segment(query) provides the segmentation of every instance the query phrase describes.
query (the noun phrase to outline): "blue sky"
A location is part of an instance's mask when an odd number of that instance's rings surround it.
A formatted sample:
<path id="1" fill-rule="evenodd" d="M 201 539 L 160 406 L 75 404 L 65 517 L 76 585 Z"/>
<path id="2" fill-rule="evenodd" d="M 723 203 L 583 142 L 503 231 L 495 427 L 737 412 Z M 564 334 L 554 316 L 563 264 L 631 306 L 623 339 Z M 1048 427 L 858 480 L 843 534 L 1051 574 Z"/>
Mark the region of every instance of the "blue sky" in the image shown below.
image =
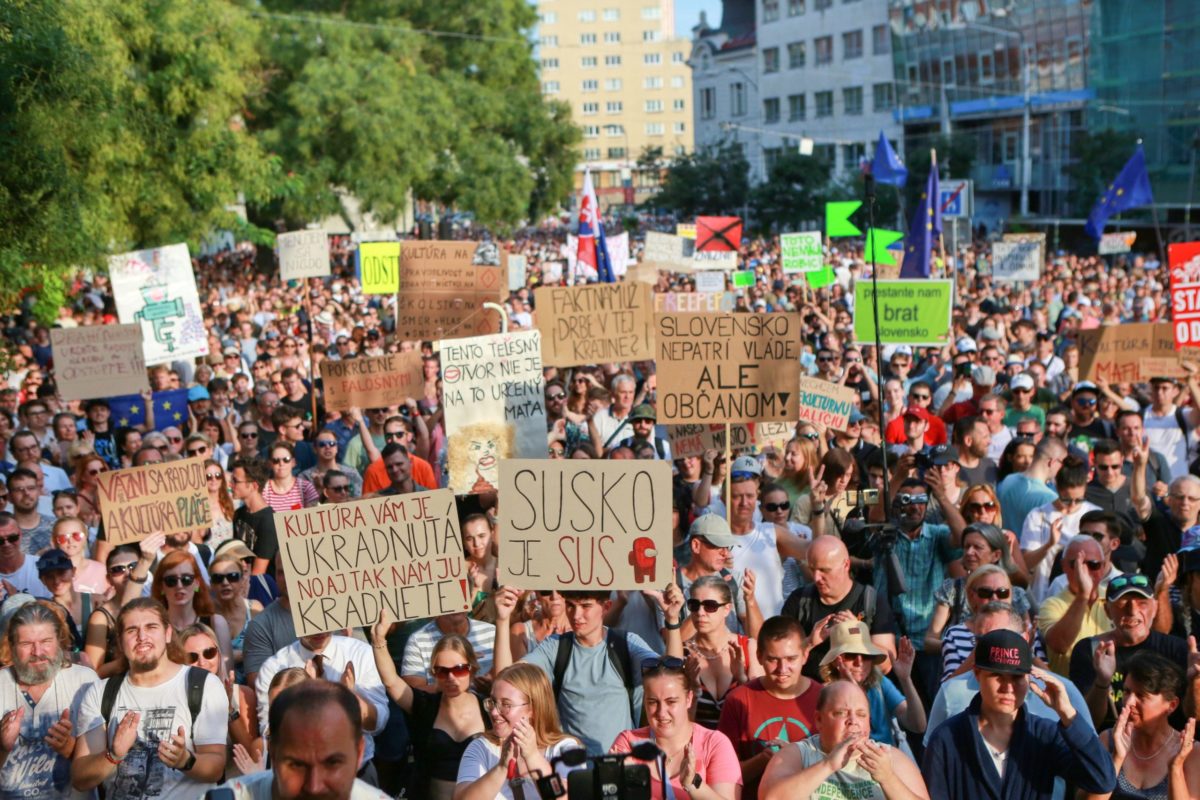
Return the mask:
<path id="1" fill-rule="evenodd" d="M 692 27 L 698 22 L 700 11 L 706 11 L 709 25 L 715 27 L 720 24 L 721 14 L 721 0 L 675 0 L 676 35 L 690 38 Z"/>

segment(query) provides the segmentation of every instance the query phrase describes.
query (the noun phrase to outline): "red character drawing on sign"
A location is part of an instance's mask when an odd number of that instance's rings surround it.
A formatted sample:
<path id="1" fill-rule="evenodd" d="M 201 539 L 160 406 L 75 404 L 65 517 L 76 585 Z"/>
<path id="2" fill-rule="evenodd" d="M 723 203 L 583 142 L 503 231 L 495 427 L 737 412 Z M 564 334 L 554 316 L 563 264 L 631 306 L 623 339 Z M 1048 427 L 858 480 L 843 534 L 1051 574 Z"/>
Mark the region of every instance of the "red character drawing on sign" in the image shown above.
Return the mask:
<path id="1" fill-rule="evenodd" d="M 634 577 L 636 582 L 640 584 L 644 582 L 655 584 L 655 569 L 657 552 L 655 548 L 653 540 L 647 537 L 639 537 L 633 541 L 632 549 L 628 557 L 628 562 L 634 569 Z"/>

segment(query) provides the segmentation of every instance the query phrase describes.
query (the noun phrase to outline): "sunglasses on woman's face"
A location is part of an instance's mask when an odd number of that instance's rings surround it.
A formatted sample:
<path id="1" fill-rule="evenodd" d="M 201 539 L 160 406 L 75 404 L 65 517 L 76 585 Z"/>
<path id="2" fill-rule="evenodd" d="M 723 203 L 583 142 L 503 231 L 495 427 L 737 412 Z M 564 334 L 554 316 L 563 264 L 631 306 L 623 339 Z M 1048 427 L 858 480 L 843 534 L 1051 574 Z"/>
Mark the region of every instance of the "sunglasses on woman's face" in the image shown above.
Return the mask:
<path id="1" fill-rule="evenodd" d="M 119 576 L 128 573 L 132 573 L 136 562 L 131 562 L 126 564 L 117 564 L 108 567 L 107 571 L 110 576 Z"/>
<path id="2" fill-rule="evenodd" d="M 697 613 L 702 607 L 706 614 L 714 614 L 722 607 L 728 604 L 710 599 L 706 600 L 702 600 L 691 598 L 685 602 L 690 613 Z"/>
<path id="3" fill-rule="evenodd" d="M 338 493 L 347 492 L 349 489 L 349 484 L 343 485 L 326 485 L 326 492 Z"/>
<path id="4" fill-rule="evenodd" d="M 238 571 L 227 573 L 210 573 L 211 582 L 214 586 L 226 582 L 232 584 L 240 582 L 243 574 Z"/>
<path id="5" fill-rule="evenodd" d="M 176 588 L 182 585 L 185 588 L 191 586 L 195 581 L 195 575 L 172 575 L 163 577 L 163 584 L 169 588 Z"/>
<path id="6" fill-rule="evenodd" d="M 187 450 L 187 455 L 192 456 L 196 456 L 205 454 L 208 450 L 207 446 L 198 446 L 200 447 L 191 448 Z"/>
<path id="7" fill-rule="evenodd" d="M 780 511 L 786 511 L 790 509 L 790 501 L 786 500 L 776 503 L 765 502 L 762 504 L 763 510 L 769 513 L 774 513 Z"/>
<path id="8" fill-rule="evenodd" d="M 287 464 L 292 462 L 292 459 L 289 455 L 284 457 L 275 457 L 271 459 L 272 464 L 276 465 L 280 465 Z"/>
<path id="9" fill-rule="evenodd" d="M 198 652 L 187 652 L 186 656 L 188 664 L 196 664 L 200 659 L 209 660 L 216 658 L 218 651 L 218 647 L 210 647 Z"/>
<path id="10" fill-rule="evenodd" d="M 442 666 L 433 667 L 432 672 L 436 679 L 445 679 L 452 676 L 456 678 L 462 678 L 470 675 L 471 667 L 467 664 L 463 663 L 448 667 Z"/>
<path id="11" fill-rule="evenodd" d="M 1004 588 L 979 587 L 975 589 L 976 596 L 985 601 L 989 601 L 994 598 L 1000 600 L 1005 600 L 1009 598 L 1011 594 L 1011 589 Z"/>
<path id="12" fill-rule="evenodd" d="M 65 534 L 56 534 L 54 537 L 55 541 L 61 542 L 74 541 L 79 542 L 84 541 L 85 537 L 84 533 L 80 531 L 73 531 Z"/>
<path id="13" fill-rule="evenodd" d="M 206 475 L 206 480 L 211 481 L 218 481 L 222 479 L 223 475 L 222 473 L 211 473 Z"/>
<path id="14" fill-rule="evenodd" d="M 972 502 L 967 504 L 965 508 L 968 513 L 978 513 L 984 511 L 994 511 L 996 508 L 996 503 L 992 501 L 986 501 L 982 502 Z"/>

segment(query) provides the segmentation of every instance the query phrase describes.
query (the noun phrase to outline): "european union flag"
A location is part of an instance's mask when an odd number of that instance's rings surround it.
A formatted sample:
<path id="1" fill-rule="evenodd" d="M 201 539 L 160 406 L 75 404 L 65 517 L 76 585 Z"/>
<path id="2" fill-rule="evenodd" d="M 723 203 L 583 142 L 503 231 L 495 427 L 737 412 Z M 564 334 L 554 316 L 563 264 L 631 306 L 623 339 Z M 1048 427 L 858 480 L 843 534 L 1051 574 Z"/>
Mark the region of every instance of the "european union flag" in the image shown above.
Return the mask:
<path id="1" fill-rule="evenodd" d="M 1109 217 L 1125 210 L 1154 203 L 1146 165 L 1143 146 L 1139 143 L 1134 153 L 1113 182 L 1107 188 L 1090 213 L 1085 228 L 1086 233 L 1094 239 L 1101 239 L 1104 227 Z"/>
<path id="2" fill-rule="evenodd" d="M 935 161 L 931 166 L 926 188 L 923 192 L 919 203 L 912 216 L 908 235 L 905 242 L 905 251 L 903 263 L 899 274 L 901 278 L 928 278 L 931 273 L 930 265 L 932 248 L 941 235 L 942 229 L 942 218 L 939 200 L 939 175 L 937 165 Z"/>
<path id="3" fill-rule="evenodd" d="M 187 388 L 153 392 L 152 398 L 155 429 L 160 431 L 170 426 L 182 426 L 188 422 Z M 109 398 L 112 424 L 119 427 L 144 425 L 147 418 L 145 404 L 141 396 L 136 394 Z"/>
<path id="4" fill-rule="evenodd" d="M 881 130 L 871 168 L 872 175 L 877 183 L 893 185 L 903 187 L 906 183 L 908 172 L 883 132 Z"/>

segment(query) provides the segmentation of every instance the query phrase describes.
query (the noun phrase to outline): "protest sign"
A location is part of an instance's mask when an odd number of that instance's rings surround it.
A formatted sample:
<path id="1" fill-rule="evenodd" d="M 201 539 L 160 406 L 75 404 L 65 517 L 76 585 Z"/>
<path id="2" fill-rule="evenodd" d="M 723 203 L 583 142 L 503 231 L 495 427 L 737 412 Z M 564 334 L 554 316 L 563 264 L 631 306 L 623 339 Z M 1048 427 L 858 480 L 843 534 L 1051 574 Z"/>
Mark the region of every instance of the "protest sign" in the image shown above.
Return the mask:
<path id="1" fill-rule="evenodd" d="M 786 273 L 805 273 L 822 269 L 824 265 L 824 255 L 821 234 L 817 231 L 800 233 L 786 233 L 780 235 L 782 269 Z"/>
<path id="2" fill-rule="evenodd" d="M 697 250 L 693 252 L 691 270 L 724 270 L 728 271 L 735 270 L 738 265 L 738 251 L 701 251 Z"/>
<path id="3" fill-rule="evenodd" d="M 951 319 L 953 296 L 953 283 L 948 280 L 878 280 L 880 339 L 883 344 L 905 344 L 917 346 L 939 346 L 948 343 L 951 333 Z M 860 281 L 855 284 L 854 326 L 855 342 L 861 345 L 875 344 L 874 295 L 871 281 Z"/>
<path id="4" fill-rule="evenodd" d="M 393 295 L 398 291 L 400 283 L 400 270 L 401 242 L 363 242 L 358 249 L 358 257 L 362 289 L 364 295 Z"/>
<path id="5" fill-rule="evenodd" d="M 753 287 L 756 282 L 756 274 L 754 270 L 747 270 L 743 271 L 737 271 L 732 273 L 732 281 L 734 288 L 746 288 Z"/>
<path id="6" fill-rule="evenodd" d="M 861 207 L 862 201 L 839 201 L 826 203 L 826 238 L 861 236 L 863 232 L 856 226 L 850 222 L 849 217 Z"/>
<path id="7" fill-rule="evenodd" d="M 693 267 L 694 242 L 683 237 L 651 231 L 646 233 L 642 262 L 643 265 L 649 264 L 658 269 L 669 271 L 691 271 Z"/>
<path id="8" fill-rule="evenodd" d="M 676 223 L 676 235 L 693 240 L 696 238 L 697 229 L 695 224 L 681 223 Z"/>
<path id="9" fill-rule="evenodd" d="M 708 217 L 702 216 L 696 218 L 696 229 L 695 248 L 697 252 L 712 251 L 730 251 L 735 252 L 739 250 L 742 236 L 742 220 L 738 217 Z"/>
<path id="10" fill-rule="evenodd" d="M 331 274 L 331 270 L 328 237 L 324 230 L 304 230 L 278 234 L 277 241 L 281 280 L 285 281 L 313 277 L 323 277 Z"/>
<path id="11" fill-rule="evenodd" d="M 1035 243 L 1039 245 L 1041 250 L 1041 263 L 1045 264 L 1046 258 L 1046 246 L 1047 238 L 1045 233 L 1037 232 L 1025 232 L 1023 233 L 1006 233 L 1002 235 L 1001 241 L 1007 243 Z"/>
<path id="12" fill-rule="evenodd" d="M 1103 233 L 1098 244 L 1098 255 L 1106 255 L 1122 254 L 1130 252 L 1138 234 L 1132 230 L 1127 232 Z"/>
<path id="13" fill-rule="evenodd" d="M 208 332 L 203 318 L 187 244 L 181 244 L 120 254 L 109 259 L 109 268 L 112 291 L 120 322 L 142 326 L 142 342 L 145 365 L 152 366 L 178 360 L 190 361 L 199 356 L 208 356 Z"/>
<path id="14" fill-rule="evenodd" d="M 748 424 L 736 424 L 727 426 L 723 424 L 685 424 L 666 426 L 672 459 L 700 456 L 709 449 L 724 453 L 726 448 L 726 429 L 730 432 L 730 449 L 735 452 L 752 447 L 754 443 L 754 433 L 753 426 Z"/>
<path id="15" fill-rule="evenodd" d="M 60 396 L 67 401 L 109 397 L 127 394 L 137 394 L 149 388 L 142 345 L 142 327 L 136 324 L 120 325 L 113 324 L 66 328 L 51 328 L 50 333 L 56 383 Z"/>
<path id="16" fill-rule="evenodd" d="M 725 291 L 726 280 L 726 276 L 724 272 L 697 272 L 695 275 L 695 286 L 696 292 L 707 293 L 716 293 Z"/>
<path id="17" fill-rule="evenodd" d="M 448 490 L 442 489 L 332 504 L 276 513 L 275 522 L 295 633 L 299 637 L 371 626 L 378 620 L 380 609 L 387 609 L 393 620 L 403 621 L 468 611 L 467 575 L 454 495 Z"/>
<path id="18" fill-rule="evenodd" d="M 527 260 L 525 256 L 509 254 L 508 259 L 508 287 L 510 292 L 514 292 L 518 291 L 526 286 L 527 274 Z"/>
<path id="19" fill-rule="evenodd" d="M 361 409 L 384 407 L 402 404 L 409 397 L 420 398 L 424 390 L 423 359 L 419 350 L 380 356 L 338 360 L 322 360 L 319 367 L 324 389 L 325 407 L 331 410 L 347 410 L 353 407 Z"/>
<path id="20" fill-rule="evenodd" d="M 1172 324 L 1175 346 L 1180 349 L 1200 347 L 1200 241 L 1168 245 L 1168 259 L 1170 270 L 1170 286 L 1172 310 Z"/>
<path id="21" fill-rule="evenodd" d="M 671 467 L 666 461 L 538 460 L 504 460 L 500 466 L 500 528 L 504 533 L 496 571 L 499 584 L 535 590 L 656 590 L 672 581 L 671 490 Z"/>
<path id="22" fill-rule="evenodd" d="M 992 276 L 997 281 L 1015 282 L 1022 281 L 1037 281 L 1042 271 L 1042 245 L 1035 241 L 1008 242 L 1000 241 L 993 243 L 993 251 Z"/>
<path id="23" fill-rule="evenodd" d="M 499 314 L 480 308 L 483 302 L 501 302 L 506 280 L 500 252 L 494 243 L 478 243 L 467 241 L 406 241 L 400 253 L 400 281 L 403 288 L 398 297 L 396 332 L 399 339 L 435 339 L 491 333 L 499 329 Z"/>
<path id="24" fill-rule="evenodd" d="M 655 313 L 672 312 L 706 312 L 710 313 L 731 312 L 735 305 L 736 297 L 733 292 L 713 293 L 678 293 L 667 292 L 654 294 L 654 309 Z"/>
<path id="25" fill-rule="evenodd" d="M 625 278 L 626 282 L 640 283 L 648 285 L 652 287 L 656 285 L 658 281 L 658 270 L 652 264 L 648 264 L 644 262 L 635 262 L 630 264 L 627 270 Z"/>
<path id="26" fill-rule="evenodd" d="M 796 424 L 791 422 L 761 422 L 754 425 L 754 443 L 761 452 L 770 446 L 782 452 L 788 441 L 794 437 L 796 432 Z"/>
<path id="27" fill-rule="evenodd" d="M 575 287 L 540 287 L 535 290 L 535 306 L 538 310 L 537 326 L 542 335 L 542 363 L 547 366 L 575 366 L 592 363 L 648 360 L 653 359 L 652 291 L 650 286 L 640 283 L 619 282 Z"/>
<path id="28" fill-rule="evenodd" d="M 1094 380 L 1103 379 L 1113 383 L 1144 380 L 1157 376 L 1177 378 L 1181 365 L 1172 371 L 1174 375 L 1149 371 L 1163 366 L 1166 361 L 1181 362 L 1175 347 L 1174 326 L 1170 323 L 1125 323 L 1081 331 L 1077 334 L 1077 342 L 1080 352 L 1079 373 L 1082 379 Z"/>
<path id="29" fill-rule="evenodd" d="M 545 284 L 556 284 L 561 282 L 563 278 L 564 266 L 564 262 L 558 261 L 552 261 L 550 262 L 543 262 L 542 267 L 542 282 Z"/>
<path id="30" fill-rule="evenodd" d="M 658 422 L 670 423 L 779 421 L 796 419 L 798 407 L 796 391 L 800 374 L 799 357 L 802 325 L 799 313 L 744 314 L 705 314 L 669 313 L 656 315 L 657 390 L 659 395 Z"/>
<path id="31" fill-rule="evenodd" d="M 891 249 L 891 245 L 899 241 L 904 237 L 901 232 L 884 229 L 869 228 L 864 245 L 864 259 L 878 266 L 899 266 L 896 257 L 900 254 L 898 250 Z"/>
<path id="32" fill-rule="evenodd" d="M 112 546 L 137 542 L 154 533 L 175 534 L 206 530 L 212 523 L 210 502 L 206 484 L 204 460 L 199 457 L 182 460 L 107 471 L 97 476 L 101 518 L 106 540 Z"/>
<path id="33" fill-rule="evenodd" d="M 799 384 L 799 421 L 814 423 L 825 428 L 843 430 L 847 429 L 849 416 L 855 407 L 854 402 L 857 393 L 854 389 L 814 377 L 801 377 Z"/>
<path id="34" fill-rule="evenodd" d="M 629 235 L 627 231 L 615 236 L 607 236 L 606 240 L 611 268 L 614 277 L 625 277 L 629 263 Z"/>
<path id="35" fill-rule="evenodd" d="M 1184 361 L 1175 357 L 1146 357 L 1138 361 L 1140 380 L 1147 380 L 1153 377 L 1162 377 L 1182 379 L 1186 380 L 1189 374 L 1188 370 L 1184 366 Z"/>
<path id="36" fill-rule="evenodd" d="M 457 494 L 494 491 L 499 486 L 498 463 L 507 458 L 544 458 L 547 450 L 541 334 L 536 330 L 444 341 L 440 343 L 450 488 Z"/>

